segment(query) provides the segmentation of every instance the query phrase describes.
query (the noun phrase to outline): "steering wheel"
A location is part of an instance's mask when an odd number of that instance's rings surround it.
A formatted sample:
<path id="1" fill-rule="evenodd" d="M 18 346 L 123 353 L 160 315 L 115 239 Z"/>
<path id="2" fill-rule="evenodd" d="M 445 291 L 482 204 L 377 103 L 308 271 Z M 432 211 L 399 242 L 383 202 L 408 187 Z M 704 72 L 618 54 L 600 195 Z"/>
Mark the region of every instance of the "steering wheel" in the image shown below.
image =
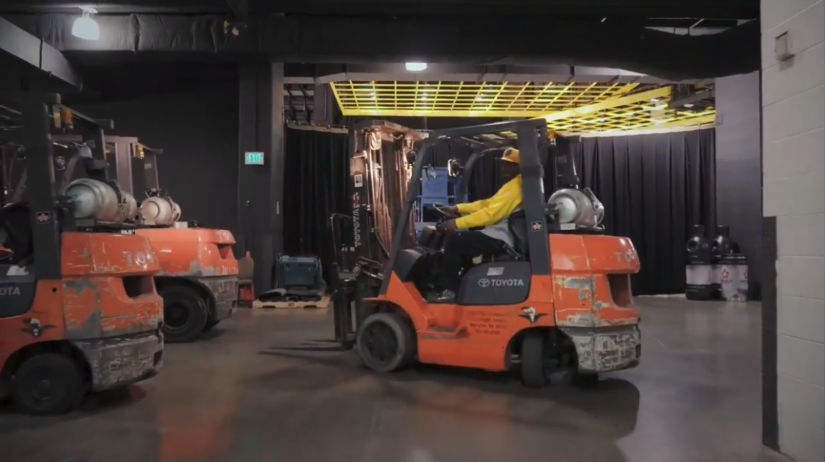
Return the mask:
<path id="1" fill-rule="evenodd" d="M 449 219 L 453 218 L 453 216 L 446 211 L 441 204 L 432 204 L 431 206 L 433 210 L 437 211 L 441 216 L 442 218 Z"/>

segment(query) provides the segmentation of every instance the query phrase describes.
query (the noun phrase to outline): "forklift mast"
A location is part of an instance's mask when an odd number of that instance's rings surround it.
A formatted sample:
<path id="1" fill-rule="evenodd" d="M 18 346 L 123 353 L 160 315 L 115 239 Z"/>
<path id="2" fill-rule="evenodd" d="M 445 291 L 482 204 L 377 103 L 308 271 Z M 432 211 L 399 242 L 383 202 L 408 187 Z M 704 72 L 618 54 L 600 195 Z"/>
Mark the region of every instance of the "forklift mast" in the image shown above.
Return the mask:
<path id="1" fill-rule="evenodd" d="M 354 254 L 356 258 L 380 262 L 384 262 L 389 254 L 394 229 L 393 224 L 401 210 L 407 193 L 407 184 L 410 178 L 410 158 L 413 152 L 413 144 L 426 136 L 418 131 L 390 122 L 377 120 L 369 120 L 356 125 L 350 132 L 352 151 L 350 162 L 350 171 L 352 190 L 352 225 Z M 413 236 L 411 223 L 407 235 Z"/>
<path id="2" fill-rule="evenodd" d="M 109 166 L 109 178 L 116 179 L 123 190 L 131 194 L 142 198 L 145 192 L 159 189 L 158 169 L 157 165 L 158 155 L 163 154 L 163 149 L 149 147 L 139 141 L 137 137 L 117 136 L 106 136 L 107 154 L 107 162 Z"/>
<path id="3" fill-rule="evenodd" d="M 105 180 L 105 162 L 101 161 L 104 147 L 104 129 L 113 127 L 112 121 L 94 119 L 62 105 L 59 94 L 51 94 L 41 100 L 26 98 L 19 102 L 23 128 L 22 132 L 26 158 L 25 169 L 14 188 L 21 193 L 14 196 L 22 196 L 23 190 L 31 213 L 32 245 L 37 249 L 38 257 L 35 261 L 35 270 L 42 279 L 60 279 L 60 231 L 74 231 L 76 227 L 66 198 L 61 195 L 63 183 L 58 180 L 56 173 L 65 169 L 67 165 L 65 157 L 55 155 L 54 150 L 55 145 L 53 133 L 70 132 L 78 134 L 80 143 L 91 150 L 92 158 L 83 158 L 84 167 L 91 178 Z"/>

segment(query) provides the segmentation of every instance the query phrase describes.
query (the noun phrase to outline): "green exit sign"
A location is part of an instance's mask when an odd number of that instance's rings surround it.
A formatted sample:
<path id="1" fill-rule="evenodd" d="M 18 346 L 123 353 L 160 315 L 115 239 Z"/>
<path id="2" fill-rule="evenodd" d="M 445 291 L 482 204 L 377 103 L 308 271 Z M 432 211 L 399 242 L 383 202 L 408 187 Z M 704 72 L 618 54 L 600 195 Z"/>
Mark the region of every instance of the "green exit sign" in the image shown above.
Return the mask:
<path id="1" fill-rule="evenodd" d="M 264 165 L 264 152 L 245 152 L 245 165 Z"/>

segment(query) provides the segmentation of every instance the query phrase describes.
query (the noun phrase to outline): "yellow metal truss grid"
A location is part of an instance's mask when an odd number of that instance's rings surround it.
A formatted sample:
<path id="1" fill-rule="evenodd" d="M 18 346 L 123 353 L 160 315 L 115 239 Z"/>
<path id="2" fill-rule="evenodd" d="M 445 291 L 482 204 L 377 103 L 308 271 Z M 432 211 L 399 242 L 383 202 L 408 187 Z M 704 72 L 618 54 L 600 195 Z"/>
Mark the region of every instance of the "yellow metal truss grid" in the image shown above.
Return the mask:
<path id="1" fill-rule="evenodd" d="M 562 133 L 581 133 L 673 128 L 710 125 L 716 120 L 714 108 L 698 110 L 677 110 L 669 108 L 670 87 L 630 82 L 529 82 L 518 83 L 498 82 L 467 82 L 421 81 L 411 82 L 389 81 L 340 81 L 329 84 L 344 116 L 508 117 L 547 118 L 549 128 Z"/>

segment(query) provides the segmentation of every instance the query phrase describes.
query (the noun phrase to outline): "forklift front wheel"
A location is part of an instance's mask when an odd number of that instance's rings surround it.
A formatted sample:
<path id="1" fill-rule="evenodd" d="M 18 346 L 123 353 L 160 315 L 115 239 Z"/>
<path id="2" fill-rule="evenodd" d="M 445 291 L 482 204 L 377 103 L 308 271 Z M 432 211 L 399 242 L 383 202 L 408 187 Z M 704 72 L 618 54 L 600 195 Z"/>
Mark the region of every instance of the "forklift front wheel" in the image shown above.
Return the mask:
<path id="1" fill-rule="evenodd" d="M 384 373 L 400 369 L 407 365 L 414 358 L 415 344 L 415 338 L 414 333 L 407 323 L 399 316 L 393 313 L 373 313 L 365 319 L 357 335 L 357 349 L 362 360 L 367 367 L 375 371 Z"/>
<path id="2" fill-rule="evenodd" d="M 164 302 L 164 320 L 163 329 L 165 340 L 170 343 L 177 342 L 192 342 L 203 332 L 206 325 L 208 316 L 206 302 L 201 294 L 194 288 L 181 285 L 168 285 L 158 291 Z"/>
<path id="3" fill-rule="evenodd" d="M 538 388 L 544 386 L 546 382 L 546 374 L 543 355 L 544 353 L 544 337 L 540 331 L 528 331 L 523 335 L 521 346 L 520 362 L 521 376 L 523 384 L 528 387 Z"/>
<path id="4" fill-rule="evenodd" d="M 12 392 L 14 403 L 21 411 L 31 414 L 43 415 L 48 414 L 61 414 L 71 411 L 80 404 L 85 393 L 83 374 L 77 362 L 71 358 L 61 354 L 53 353 L 41 353 L 27 359 L 18 367 L 13 376 L 12 383 Z"/>

